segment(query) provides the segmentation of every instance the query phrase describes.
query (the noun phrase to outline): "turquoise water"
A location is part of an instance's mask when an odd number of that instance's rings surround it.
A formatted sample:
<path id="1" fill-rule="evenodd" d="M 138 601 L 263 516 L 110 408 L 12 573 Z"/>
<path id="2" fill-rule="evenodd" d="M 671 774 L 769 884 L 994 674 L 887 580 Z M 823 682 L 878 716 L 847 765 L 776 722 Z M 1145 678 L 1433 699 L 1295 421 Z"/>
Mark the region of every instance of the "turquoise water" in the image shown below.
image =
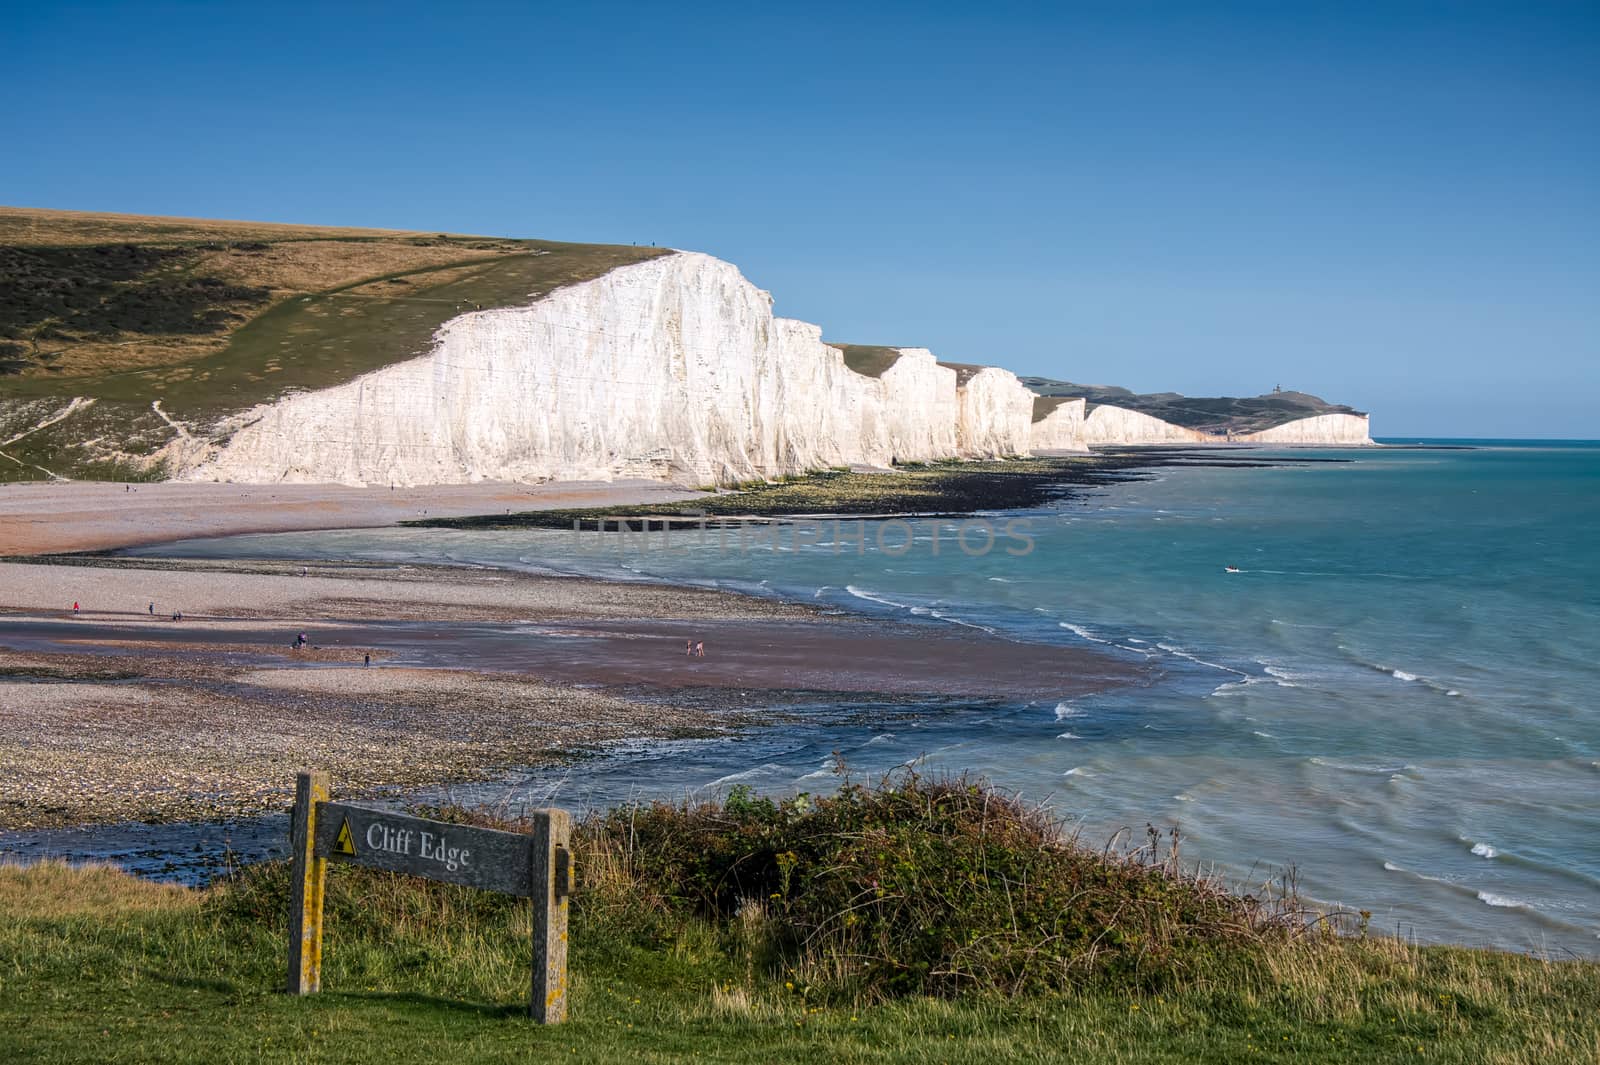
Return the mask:
<path id="1" fill-rule="evenodd" d="M 1425 939 L 1600 954 L 1600 479 L 1600 446 L 1482 447 L 1478 449 L 1318 452 L 1313 457 L 1351 460 L 1259 469 L 1173 469 L 1029 515 L 1034 551 L 971 557 L 954 548 L 948 529 L 935 556 L 928 526 L 905 555 L 880 551 L 870 528 L 861 554 L 854 541 L 738 551 L 678 538 L 674 551 L 621 550 L 567 534 L 393 530 L 251 537 L 178 545 L 158 553 L 403 559 L 646 576 L 792 596 L 928 625 L 976 624 L 1010 638 L 1081 643 L 1160 667 L 1161 679 L 1149 687 L 1023 705 L 939 706 L 884 724 L 801 723 L 758 737 L 622 751 L 584 772 L 585 786 L 602 797 L 747 782 L 772 791 L 826 788 L 834 750 L 863 773 L 914 761 L 932 769 L 971 770 L 1051 804 L 1097 843 L 1123 827 L 1142 837 L 1146 822 L 1180 825 L 1187 855 L 1247 888 L 1294 867 L 1302 892 L 1317 901 L 1373 911 L 1375 926 Z"/>

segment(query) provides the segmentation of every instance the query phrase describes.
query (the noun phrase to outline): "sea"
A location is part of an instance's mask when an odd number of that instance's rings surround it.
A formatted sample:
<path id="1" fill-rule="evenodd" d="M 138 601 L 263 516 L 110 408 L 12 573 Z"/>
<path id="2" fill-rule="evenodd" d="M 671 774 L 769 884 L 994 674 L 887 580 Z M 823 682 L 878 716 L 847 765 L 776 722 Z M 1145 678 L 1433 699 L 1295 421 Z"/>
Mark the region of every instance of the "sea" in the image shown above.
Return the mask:
<path id="1" fill-rule="evenodd" d="M 867 522 L 754 545 L 683 533 L 651 542 L 561 531 L 370 530 L 238 537 L 141 549 L 141 555 L 436 562 L 693 584 L 794 599 L 916 626 L 971 626 L 1010 640 L 1079 645 L 1150 667 L 1148 682 L 1077 697 L 890 705 L 875 713 L 824 705 L 785 708 L 772 727 L 706 739 L 623 743 L 563 769 L 533 771 L 470 793 L 474 801 L 588 804 L 718 793 L 739 784 L 768 794 L 814 793 L 887 773 L 970 774 L 1048 806 L 1088 844 L 1114 846 L 1177 827 L 1184 860 L 1245 892 L 1293 887 L 1323 908 L 1370 912 L 1371 928 L 1415 939 L 1586 957 L 1600 956 L 1600 444 L 1592 442 L 1406 441 L 1380 449 L 1229 453 L 1303 460 L 1255 468 L 1166 467 L 1032 511 L 981 515 L 974 521 Z"/>

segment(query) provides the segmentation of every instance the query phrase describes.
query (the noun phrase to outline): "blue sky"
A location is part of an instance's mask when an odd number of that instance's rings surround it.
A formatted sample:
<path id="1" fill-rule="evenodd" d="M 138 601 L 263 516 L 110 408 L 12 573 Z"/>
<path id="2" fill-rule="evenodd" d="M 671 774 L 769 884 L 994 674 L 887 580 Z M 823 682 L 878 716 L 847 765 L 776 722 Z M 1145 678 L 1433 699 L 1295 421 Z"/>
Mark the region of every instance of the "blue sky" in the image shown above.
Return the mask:
<path id="1" fill-rule="evenodd" d="M 1373 410 L 1376 434 L 1600 437 L 1600 4 L 1154 4 L 1090 5 L 304 5 L 59 4 L 12 8 L 0 24 L 0 133 L 11 150 L 0 168 L 0 202 L 18 205 L 661 244 L 716 253 L 775 295 L 780 313 L 821 323 L 830 340 L 929 346 L 944 357 L 1074 380 L 1198 394 L 1256 394 L 1279 382 Z"/>

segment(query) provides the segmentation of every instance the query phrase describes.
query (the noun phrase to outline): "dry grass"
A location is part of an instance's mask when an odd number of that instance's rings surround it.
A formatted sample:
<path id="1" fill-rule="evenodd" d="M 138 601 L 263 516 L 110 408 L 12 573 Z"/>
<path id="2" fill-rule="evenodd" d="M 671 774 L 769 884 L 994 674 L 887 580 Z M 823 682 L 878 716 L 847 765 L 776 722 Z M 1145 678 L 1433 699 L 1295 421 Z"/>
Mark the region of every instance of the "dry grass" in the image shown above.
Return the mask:
<path id="1" fill-rule="evenodd" d="M 179 243 L 221 240 L 265 240 L 269 241 L 346 238 L 370 238 L 417 235 L 400 230 L 329 227 L 243 221 L 197 219 L 0 206 L 0 242 L 28 246 L 59 246 L 127 242 L 162 242 Z"/>
<path id="2" fill-rule="evenodd" d="M 0 863 L 0 913 L 8 922 L 25 919 L 50 919 L 90 915 L 101 916 L 133 912 L 174 911 L 193 908 L 199 905 L 203 894 L 174 884 L 162 884 L 134 878 L 115 866 L 106 864 L 72 864 L 52 859 L 30 864 Z"/>
<path id="3" fill-rule="evenodd" d="M 1473 1004 L 1501 1002 L 1523 1021 L 1525 1006 L 1534 1001 L 1562 1000 L 1571 992 L 1574 963 L 1477 949 L 1421 946 L 1392 936 L 1340 937 L 1310 937 L 1284 941 L 1271 950 L 1247 955 L 1246 1005 L 1270 1005 L 1299 1021 L 1356 1020 L 1379 1010 L 1397 1014 L 1438 1012 L 1465 1018 L 1473 1012 Z"/>
<path id="4" fill-rule="evenodd" d="M 253 252 L 227 249 L 203 252 L 195 270 L 241 284 L 257 285 L 284 292 L 312 292 L 345 287 L 377 277 L 385 278 L 452 264 L 482 263 L 520 249 L 516 245 L 468 251 L 458 244 L 418 244 L 408 240 L 379 240 L 363 241 L 297 241 L 272 244 L 265 250 Z M 437 275 L 430 275 L 429 281 L 441 280 Z"/>
<path id="5" fill-rule="evenodd" d="M 49 347 L 59 355 L 53 364 L 62 378 L 71 378 L 155 369 L 183 364 L 223 350 L 228 342 L 227 333 L 207 336 L 123 336 L 113 339 L 88 339 L 54 342 Z"/>

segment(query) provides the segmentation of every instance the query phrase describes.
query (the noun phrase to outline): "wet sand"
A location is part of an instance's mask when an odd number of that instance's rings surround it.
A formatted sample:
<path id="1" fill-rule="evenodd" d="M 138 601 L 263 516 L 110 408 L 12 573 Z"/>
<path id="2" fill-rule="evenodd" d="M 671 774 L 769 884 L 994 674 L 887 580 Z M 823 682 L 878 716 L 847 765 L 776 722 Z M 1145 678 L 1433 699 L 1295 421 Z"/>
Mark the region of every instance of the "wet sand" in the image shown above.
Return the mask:
<path id="1" fill-rule="evenodd" d="M 180 611 L 192 624 L 234 625 L 241 619 L 280 619 L 295 623 L 329 620 L 423 620 L 452 622 L 655 617 L 757 618 L 815 616 L 811 608 L 706 589 L 534 575 L 464 567 L 347 564 L 312 562 L 151 560 L 89 557 L 0 562 L 0 614 L 71 618 L 74 602 L 82 608 L 76 620 L 145 624 Z"/>
<path id="2" fill-rule="evenodd" d="M 741 693 L 788 692 L 976 699 L 1060 699 L 1149 678 L 1143 666 L 1077 648 L 1003 640 L 986 634 L 892 625 L 858 619 L 646 619 L 623 622 L 570 620 L 553 623 L 311 623 L 300 627 L 243 621 L 116 623 L 83 619 L 13 617 L 0 619 L 0 646 L 41 654 L 177 654 L 193 661 L 313 663 L 356 661 L 364 652 L 376 655 L 379 664 L 527 675 L 548 683 L 618 691 L 698 688 Z M 309 635 L 309 648 L 290 648 L 299 631 Z M 704 646 L 704 657 L 686 654 L 689 643 Z"/>

